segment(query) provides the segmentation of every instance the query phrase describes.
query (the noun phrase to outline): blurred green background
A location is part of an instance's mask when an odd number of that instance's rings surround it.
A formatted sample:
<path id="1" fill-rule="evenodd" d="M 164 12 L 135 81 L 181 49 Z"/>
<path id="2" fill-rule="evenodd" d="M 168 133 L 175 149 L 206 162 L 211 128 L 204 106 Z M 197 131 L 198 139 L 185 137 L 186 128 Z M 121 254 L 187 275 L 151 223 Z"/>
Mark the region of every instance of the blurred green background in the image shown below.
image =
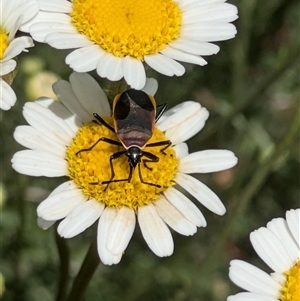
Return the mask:
<path id="1" fill-rule="evenodd" d="M 299 44 L 300 6 L 297 0 L 238 0 L 230 1 L 239 7 L 239 18 L 235 23 L 239 32 L 235 39 L 219 43 L 221 50 L 216 56 L 207 57 L 208 65 L 203 67 L 186 64 L 186 73 L 180 78 L 163 76 L 149 71 L 148 76 L 156 77 L 160 85 L 156 97 L 157 103 L 167 102 L 170 107 L 183 101 L 191 99 L 199 102 L 211 112 L 204 130 L 188 141 L 190 151 L 209 149 L 230 149 L 239 157 L 239 164 L 231 170 L 213 174 L 195 175 L 220 197 L 228 210 L 224 217 L 214 215 L 194 200 L 206 217 L 209 226 L 200 229 L 193 237 L 184 237 L 174 232 L 175 250 L 170 258 L 158 258 L 147 247 L 138 227 L 120 264 L 110 267 L 99 264 L 82 300 L 113 301 L 223 301 L 229 295 L 240 291 L 228 279 L 229 260 L 240 257 L 270 272 L 269 268 L 257 257 L 249 241 L 249 233 L 275 217 L 284 217 L 286 210 L 299 207 L 299 134 L 296 130 L 299 125 Z M 87 251 L 96 234 L 96 224 L 79 236 L 66 240 L 58 239 L 55 226 L 45 231 L 36 225 L 36 207 L 63 179 L 30 177 L 18 174 L 12 169 L 10 161 L 14 153 L 23 148 L 12 139 L 15 126 L 26 124 L 22 114 L 22 108 L 25 102 L 44 95 L 51 96 L 51 84 L 58 78 L 68 79 L 71 71 L 63 61 L 68 52 L 55 50 L 46 45 L 38 44 L 18 58 L 20 70 L 12 86 L 18 96 L 17 104 L 8 112 L 1 112 L 1 218 L 1 245 L 0 290 L 3 300 L 14 301 L 40 301 L 63 300 L 56 297 L 61 274 L 69 267 L 70 278 L 66 283 L 68 291 L 81 265 Z M 61 266 L 58 247 L 69 261 L 69 266 Z M 104 89 L 109 83 L 92 73 Z"/>

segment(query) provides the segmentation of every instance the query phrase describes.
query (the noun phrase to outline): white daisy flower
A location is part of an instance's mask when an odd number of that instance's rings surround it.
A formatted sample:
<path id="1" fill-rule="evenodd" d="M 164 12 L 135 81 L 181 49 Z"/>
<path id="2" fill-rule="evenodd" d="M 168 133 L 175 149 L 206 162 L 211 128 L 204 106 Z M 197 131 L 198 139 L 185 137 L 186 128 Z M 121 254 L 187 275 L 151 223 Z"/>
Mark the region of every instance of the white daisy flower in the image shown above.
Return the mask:
<path id="1" fill-rule="evenodd" d="M 249 292 L 244 292 L 228 297 L 228 301 L 300 301 L 300 209 L 286 211 L 286 219 L 280 218 L 274 219 L 267 224 L 267 227 L 262 227 L 250 234 L 250 240 L 256 252 L 259 256 L 275 273 L 269 274 L 250 264 L 241 260 L 235 260 L 231 261 L 231 265 L 229 273 L 229 277 L 234 283 Z"/>
<path id="2" fill-rule="evenodd" d="M 188 236 L 194 234 L 198 227 L 206 227 L 206 221 L 200 210 L 181 192 L 175 187 L 176 183 L 190 193 L 203 205 L 216 214 L 221 215 L 225 214 L 225 207 L 217 196 L 206 186 L 188 173 L 205 173 L 218 171 L 230 168 L 237 164 L 237 159 L 230 150 L 206 150 L 189 154 L 185 141 L 196 134 L 202 129 L 209 114 L 199 103 L 188 101 L 181 104 L 168 111 L 157 125 L 149 143 L 170 140 L 173 144 L 162 153 L 162 147 L 154 147 L 146 146 L 143 150 L 159 158 L 158 162 L 137 165 L 133 172 L 132 179 L 128 180 L 130 169 L 127 156 L 120 156 L 113 161 L 114 179 L 127 179 L 119 182 L 110 181 L 113 172 L 109 162 L 112 155 L 124 150 L 125 147 L 101 141 L 94 145 L 101 137 L 119 142 L 116 134 L 103 125 L 92 122 L 92 114 L 97 112 L 113 127 L 110 107 L 105 94 L 98 84 L 90 75 L 82 73 L 73 73 L 70 77 L 70 82 L 61 80 L 54 84 L 53 88 L 60 101 L 45 99 L 25 104 L 23 114 L 29 125 L 17 127 L 14 136 L 18 142 L 29 149 L 18 152 L 13 156 L 12 163 L 15 170 L 25 175 L 53 177 L 68 176 L 70 180 L 60 185 L 38 207 L 37 211 L 40 225 L 45 228 L 49 227 L 49 222 L 63 219 L 58 226 L 58 232 L 62 237 L 69 238 L 79 234 L 98 220 L 98 252 L 103 263 L 111 265 L 119 262 L 133 234 L 137 218 L 143 237 L 152 251 L 159 257 L 172 255 L 174 246 L 171 232 L 167 225 L 180 234 Z M 156 82 L 151 82 L 147 87 L 147 93 L 153 96 Z"/>
<path id="3" fill-rule="evenodd" d="M 88 0 L 74 0 L 70 2 L 65 0 L 54 0 L 50 1 L 38 0 L 40 7 L 40 12 L 33 21 L 24 28 L 39 42 L 45 42 L 57 49 L 67 49 L 78 48 L 67 56 L 66 63 L 77 72 L 86 72 L 96 69 L 99 75 L 113 81 L 121 80 L 122 76 L 133 89 L 141 89 L 145 84 L 146 78 L 144 64 L 145 63 L 158 72 L 168 76 L 182 76 L 186 69 L 178 61 L 196 64 L 202 66 L 208 63 L 201 56 L 216 54 L 220 48 L 210 42 L 231 39 L 236 35 L 236 27 L 230 23 L 237 19 L 237 8 L 223 0 L 122 0 L 104 0 L 100 1 Z"/>
<path id="4" fill-rule="evenodd" d="M 37 13 L 39 9 L 36 0 L 0 0 L 1 17 L 0 20 L 0 108 L 3 110 L 9 110 L 15 103 L 17 98 L 14 91 L 10 86 L 14 77 L 13 71 L 16 70 L 17 62 L 13 59 L 23 51 L 27 51 L 26 48 L 34 46 L 32 39 L 26 36 L 15 38 L 16 33 L 20 27 L 34 17 Z"/>

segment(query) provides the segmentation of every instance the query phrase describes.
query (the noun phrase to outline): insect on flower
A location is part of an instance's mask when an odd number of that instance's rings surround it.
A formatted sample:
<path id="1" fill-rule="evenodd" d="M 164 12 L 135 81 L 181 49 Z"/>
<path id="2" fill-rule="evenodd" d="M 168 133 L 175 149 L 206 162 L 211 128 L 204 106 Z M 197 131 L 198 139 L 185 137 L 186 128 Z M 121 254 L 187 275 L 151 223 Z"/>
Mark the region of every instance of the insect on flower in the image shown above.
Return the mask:
<path id="1" fill-rule="evenodd" d="M 76 155 L 82 152 L 90 151 L 101 141 L 114 145 L 123 146 L 125 150 L 114 153 L 110 158 L 111 179 L 104 181 L 100 184 L 107 184 L 105 190 L 108 188 L 109 184 L 114 182 L 131 181 L 134 169 L 138 165 L 138 172 L 141 183 L 153 186 L 160 188 L 160 185 L 144 181 L 142 176 L 140 164 L 142 162 L 147 169 L 151 170 L 153 169 L 146 164 L 151 162 L 154 163 L 159 161 L 159 157 L 143 149 L 146 147 L 156 147 L 163 146 L 160 152 L 166 156 L 165 150 L 172 144 L 170 140 L 165 140 L 147 144 L 153 134 L 155 124 L 166 110 L 167 105 L 163 104 L 156 107 L 155 99 L 151 96 L 140 90 L 129 89 L 115 97 L 113 104 L 113 116 L 114 128 L 110 125 L 101 117 L 96 113 L 92 114 L 98 120 L 93 122 L 99 123 L 117 135 L 119 142 L 105 137 L 99 138 L 93 145 L 88 148 L 78 151 Z M 115 174 L 113 161 L 124 155 L 127 155 L 130 168 L 128 178 L 122 179 L 115 179 Z M 90 184 L 98 185 L 98 182 L 91 182 Z M 156 108 L 160 109 L 156 116 Z"/>

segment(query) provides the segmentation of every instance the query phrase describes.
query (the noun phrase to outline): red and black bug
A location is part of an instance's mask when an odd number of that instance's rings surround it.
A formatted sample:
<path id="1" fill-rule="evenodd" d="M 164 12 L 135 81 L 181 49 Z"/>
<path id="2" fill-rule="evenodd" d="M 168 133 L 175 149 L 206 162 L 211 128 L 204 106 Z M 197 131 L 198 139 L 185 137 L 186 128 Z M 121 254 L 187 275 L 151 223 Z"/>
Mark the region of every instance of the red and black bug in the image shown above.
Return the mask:
<path id="1" fill-rule="evenodd" d="M 93 114 L 97 121 L 94 121 L 104 126 L 117 135 L 119 142 L 102 136 L 91 147 L 78 151 L 77 154 L 86 151 L 90 151 L 101 141 L 118 146 L 122 146 L 126 149 L 115 153 L 110 157 L 111 179 L 104 181 L 101 184 L 107 184 L 106 190 L 109 184 L 114 182 L 131 181 L 134 169 L 138 165 L 138 172 L 141 183 L 153 186 L 160 188 L 160 185 L 144 181 L 142 176 L 140 164 L 142 162 L 146 169 L 153 170 L 146 164 L 152 162 L 158 162 L 160 158 L 150 152 L 144 150 L 145 147 L 155 147 L 164 146 L 159 152 L 166 154 L 164 151 L 171 145 L 171 140 L 166 140 L 147 144 L 153 134 L 155 124 L 165 111 L 168 105 L 163 104 L 156 107 L 155 99 L 151 96 L 140 90 L 129 89 L 115 97 L 113 104 L 113 116 L 114 128 L 110 125 L 101 117 L 96 113 Z M 122 179 L 115 179 L 115 174 L 113 161 L 124 155 L 128 156 L 129 169 L 130 167 L 128 178 Z M 160 109 L 156 116 L 156 108 Z M 93 182 L 89 184 L 99 184 L 98 182 Z"/>

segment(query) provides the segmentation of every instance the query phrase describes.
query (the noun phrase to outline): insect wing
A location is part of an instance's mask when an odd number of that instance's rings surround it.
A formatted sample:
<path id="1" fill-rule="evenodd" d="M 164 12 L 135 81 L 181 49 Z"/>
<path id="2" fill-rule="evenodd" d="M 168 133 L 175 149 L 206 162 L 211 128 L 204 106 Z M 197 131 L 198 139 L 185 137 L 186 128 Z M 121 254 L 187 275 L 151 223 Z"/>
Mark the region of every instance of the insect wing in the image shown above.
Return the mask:
<path id="1" fill-rule="evenodd" d="M 117 96 L 114 101 L 113 107 L 114 123 L 115 129 L 118 137 L 126 149 L 131 146 L 137 146 L 142 149 L 152 136 L 155 123 L 156 107 L 154 98 L 139 90 L 130 89 Z"/>

